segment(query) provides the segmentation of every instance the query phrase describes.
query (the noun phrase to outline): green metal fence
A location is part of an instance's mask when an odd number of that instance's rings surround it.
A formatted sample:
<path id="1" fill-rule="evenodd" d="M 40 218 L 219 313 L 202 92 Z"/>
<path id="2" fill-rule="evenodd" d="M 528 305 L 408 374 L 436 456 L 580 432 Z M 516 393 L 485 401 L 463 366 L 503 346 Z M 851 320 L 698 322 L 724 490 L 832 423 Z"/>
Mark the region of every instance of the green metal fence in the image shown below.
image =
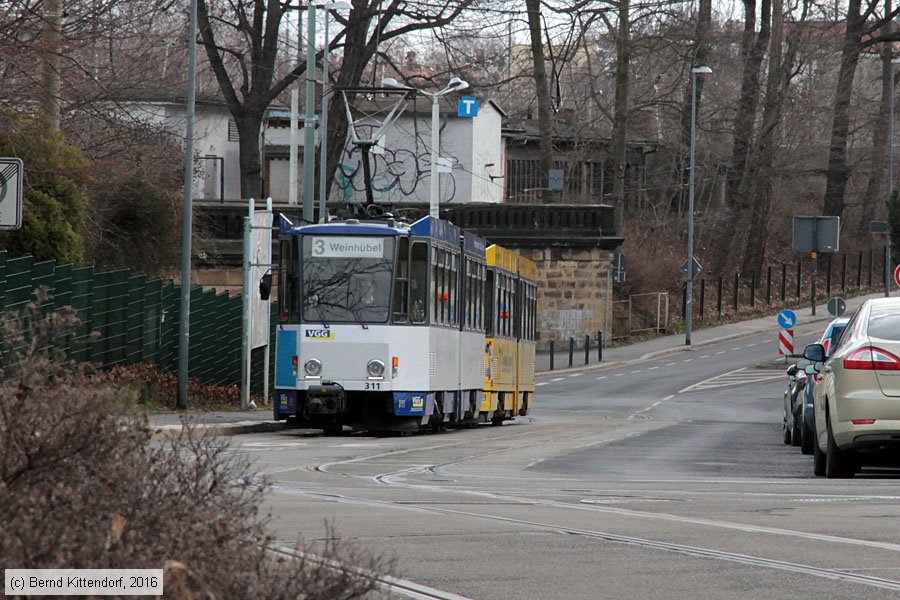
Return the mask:
<path id="1" fill-rule="evenodd" d="M 89 361 L 106 368 L 118 365 L 149 363 L 164 371 L 177 372 L 180 305 L 180 285 L 158 279 L 147 279 L 144 274 L 133 275 L 126 269 L 97 272 L 92 266 L 74 267 L 70 264 L 58 264 L 53 260 L 34 263 L 30 256 L 8 258 L 5 250 L 0 250 L 0 316 L 21 308 L 32 299 L 34 290 L 42 286 L 48 289 L 52 298 L 51 308 L 73 306 L 82 322 L 81 328 L 64 342 L 69 355 L 81 361 Z M 240 385 L 242 298 L 198 287 L 191 289 L 190 338 L 190 376 L 207 385 Z M 253 393 L 262 393 L 263 349 L 254 350 L 251 357 Z M 273 302 L 270 339 L 274 339 L 277 308 Z M 274 379 L 274 355 L 270 363 L 270 389 Z"/>

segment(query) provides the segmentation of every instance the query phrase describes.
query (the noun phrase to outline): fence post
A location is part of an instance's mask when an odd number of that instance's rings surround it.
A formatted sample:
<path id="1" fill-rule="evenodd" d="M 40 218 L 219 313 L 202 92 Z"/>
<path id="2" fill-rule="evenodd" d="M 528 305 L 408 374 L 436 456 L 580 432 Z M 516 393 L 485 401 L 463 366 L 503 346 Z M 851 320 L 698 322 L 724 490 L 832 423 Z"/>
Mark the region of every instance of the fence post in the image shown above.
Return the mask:
<path id="1" fill-rule="evenodd" d="M 861 277 L 863 261 L 863 252 L 861 249 L 858 253 L 857 275 L 856 282 L 856 286 L 857 290 L 861 289 Z"/>
<path id="2" fill-rule="evenodd" d="M 772 267 L 768 265 L 767 270 L 766 303 L 767 307 L 771 305 L 771 299 Z"/>
<path id="3" fill-rule="evenodd" d="M 687 292 L 687 286 L 685 282 L 682 292 L 682 317 L 684 321 L 686 318 L 686 314 Z"/>
<path id="4" fill-rule="evenodd" d="M 798 302 L 802 299 L 802 261 L 798 259 L 797 266 L 796 294 Z"/>
<path id="5" fill-rule="evenodd" d="M 569 344 L 569 349 L 568 366 L 571 367 L 573 366 L 574 354 L 574 344 L 575 342 L 574 337 L 570 337 Z"/>
<path id="6" fill-rule="evenodd" d="M 755 271 L 751 273 L 750 290 L 750 306 L 752 310 L 755 305 L 755 301 L 757 278 L 757 272 Z"/>
<path id="7" fill-rule="evenodd" d="M 831 298 L 832 280 L 832 254 L 828 254 L 827 261 L 827 266 L 828 270 L 826 278 L 826 298 Z"/>
<path id="8" fill-rule="evenodd" d="M 841 290 L 842 292 L 846 291 L 846 283 L 847 261 L 847 256 L 846 252 L 842 254 L 842 263 L 841 286 Z"/>
<path id="9" fill-rule="evenodd" d="M 873 269 L 874 253 L 874 249 L 870 248 L 869 255 L 868 280 L 868 284 L 867 289 L 871 291 L 873 284 Z"/>
<path id="10" fill-rule="evenodd" d="M 555 348 L 555 344 L 554 340 L 550 340 L 550 365 L 549 369 L 550 371 L 554 370 Z"/>
<path id="11" fill-rule="evenodd" d="M 734 280 L 733 306 L 734 311 L 738 311 L 739 299 L 739 283 L 740 277 L 739 273 L 735 273 Z"/>
<path id="12" fill-rule="evenodd" d="M 786 299 L 786 263 L 783 262 L 782 265 L 781 289 L 781 302 L 784 303 Z"/>
<path id="13" fill-rule="evenodd" d="M 590 341 L 590 336 L 588 333 L 585 337 L 584 358 L 585 358 L 584 363 L 585 365 L 589 364 Z"/>
<path id="14" fill-rule="evenodd" d="M 722 317 L 722 311 L 723 289 L 723 276 L 719 276 L 717 284 L 717 310 L 718 316 Z"/>
<path id="15" fill-rule="evenodd" d="M 602 332 L 603 331 L 598 331 L 598 362 L 602 362 L 603 339 Z"/>
<path id="16" fill-rule="evenodd" d="M 699 315 L 702 319 L 704 315 L 705 305 L 705 279 L 700 279 L 700 294 Z"/>

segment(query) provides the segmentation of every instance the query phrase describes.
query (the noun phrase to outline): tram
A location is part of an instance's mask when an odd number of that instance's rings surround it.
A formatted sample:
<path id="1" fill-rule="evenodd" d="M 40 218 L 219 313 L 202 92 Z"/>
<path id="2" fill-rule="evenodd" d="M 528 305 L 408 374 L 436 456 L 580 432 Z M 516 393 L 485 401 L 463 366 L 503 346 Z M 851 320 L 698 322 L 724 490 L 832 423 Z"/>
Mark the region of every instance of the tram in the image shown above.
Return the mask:
<path id="1" fill-rule="evenodd" d="M 447 221 L 428 216 L 408 225 L 391 219 L 369 221 L 354 219 L 296 227 L 282 214 L 279 225 L 279 321 L 276 328 L 275 390 L 274 418 L 336 434 L 345 426 L 374 431 L 415 431 L 490 422 L 496 424 L 528 413 L 534 389 L 534 333 L 536 292 L 534 264 Z"/>

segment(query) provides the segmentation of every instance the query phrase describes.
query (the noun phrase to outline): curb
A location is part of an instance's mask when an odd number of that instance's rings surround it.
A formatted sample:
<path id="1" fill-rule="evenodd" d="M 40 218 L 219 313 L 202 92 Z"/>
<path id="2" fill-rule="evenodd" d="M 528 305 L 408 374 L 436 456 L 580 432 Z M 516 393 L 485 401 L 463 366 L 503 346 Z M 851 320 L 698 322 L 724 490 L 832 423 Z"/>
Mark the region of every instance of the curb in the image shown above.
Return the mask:
<path id="1" fill-rule="evenodd" d="M 230 436 L 243 434 L 272 432 L 284 430 L 286 423 L 278 421 L 248 421 L 242 422 L 219 424 L 189 424 L 190 427 L 209 436 Z M 150 428 L 153 436 L 169 436 L 181 434 L 185 424 L 173 424 L 171 425 L 151 425 Z"/>

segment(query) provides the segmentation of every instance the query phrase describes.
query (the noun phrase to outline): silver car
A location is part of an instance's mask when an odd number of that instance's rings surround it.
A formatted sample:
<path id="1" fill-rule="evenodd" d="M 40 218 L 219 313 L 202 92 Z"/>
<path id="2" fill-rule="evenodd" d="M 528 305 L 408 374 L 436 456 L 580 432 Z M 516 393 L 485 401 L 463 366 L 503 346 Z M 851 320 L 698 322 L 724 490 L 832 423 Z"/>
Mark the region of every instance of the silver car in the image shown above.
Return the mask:
<path id="1" fill-rule="evenodd" d="M 900 449 L 900 298 L 879 298 L 867 300 L 855 313 L 829 357 L 821 344 L 806 346 L 803 357 L 815 363 L 820 373 L 820 380 L 814 390 L 814 408 L 816 427 L 816 441 L 814 449 L 814 472 L 829 477 L 852 477 L 861 465 L 886 460 L 896 465 Z"/>

